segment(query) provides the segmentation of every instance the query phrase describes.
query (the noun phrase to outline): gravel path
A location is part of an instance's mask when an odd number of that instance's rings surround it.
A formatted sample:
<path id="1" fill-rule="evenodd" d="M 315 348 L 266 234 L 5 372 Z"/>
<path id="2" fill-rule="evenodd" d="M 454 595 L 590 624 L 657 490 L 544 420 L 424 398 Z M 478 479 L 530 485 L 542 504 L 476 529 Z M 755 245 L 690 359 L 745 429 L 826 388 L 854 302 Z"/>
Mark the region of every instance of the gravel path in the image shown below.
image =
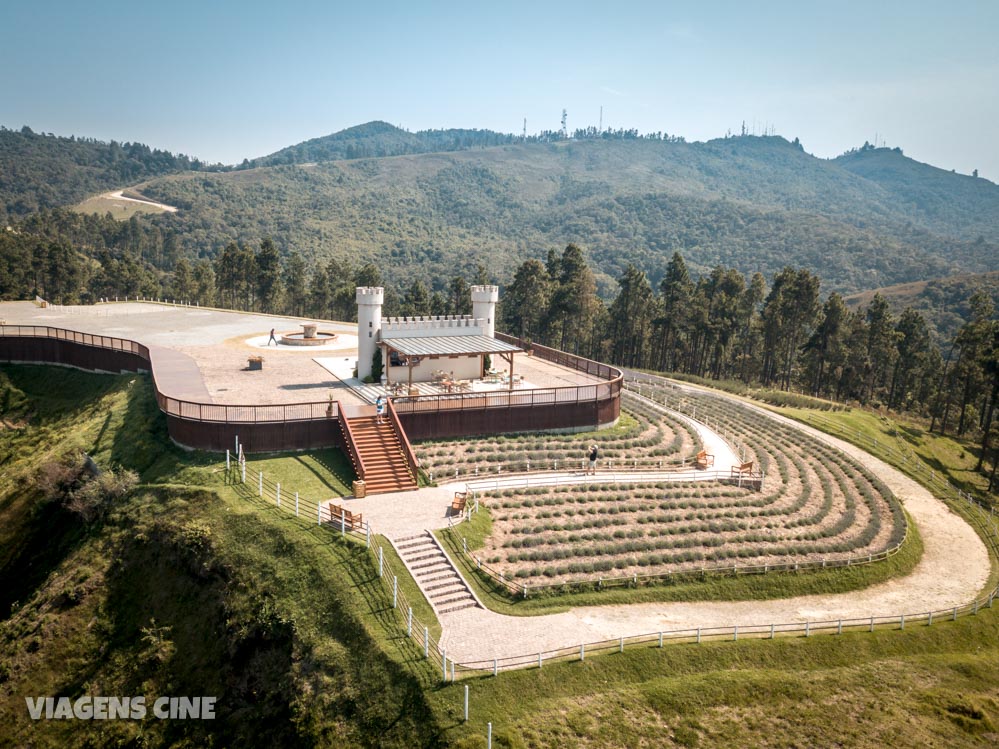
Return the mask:
<path id="1" fill-rule="evenodd" d="M 440 643 L 457 662 L 522 655 L 619 637 L 700 627 L 760 625 L 912 614 L 944 609 L 966 603 L 980 591 L 987 581 L 990 565 L 986 548 L 969 525 L 921 486 L 882 461 L 845 442 L 818 431 L 764 411 L 767 416 L 783 420 L 842 450 L 881 478 L 900 499 L 922 535 L 925 553 L 911 574 L 857 592 L 829 595 L 814 595 L 779 600 L 730 602 L 660 603 L 582 607 L 560 614 L 531 617 L 510 617 L 479 609 L 468 609 L 441 617 L 444 633 Z"/>

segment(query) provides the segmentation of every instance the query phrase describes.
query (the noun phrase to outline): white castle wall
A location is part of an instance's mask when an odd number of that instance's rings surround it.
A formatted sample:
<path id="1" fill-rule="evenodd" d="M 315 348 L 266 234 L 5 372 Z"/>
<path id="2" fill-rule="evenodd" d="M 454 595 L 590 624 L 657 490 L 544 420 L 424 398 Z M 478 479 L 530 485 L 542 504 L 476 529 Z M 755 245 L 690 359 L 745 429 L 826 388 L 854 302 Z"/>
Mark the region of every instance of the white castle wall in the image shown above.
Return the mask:
<path id="1" fill-rule="evenodd" d="M 358 307 L 358 359 L 357 363 L 358 377 L 362 379 L 371 375 L 372 358 L 379 342 L 382 323 L 381 307 L 384 301 L 384 289 L 380 287 L 356 287 L 356 299 Z"/>
<path id="2" fill-rule="evenodd" d="M 467 316 L 436 316 L 432 317 L 401 318 L 391 317 L 382 323 L 382 338 L 415 338 L 433 336 L 451 336 L 484 335 L 487 324 L 486 320 Z"/>
<path id="3" fill-rule="evenodd" d="M 472 304 L 472 318 L 486 321 L 485 322 L 483 335 L 494 337 L 495 321 L 495 310 L 498 299 L 498 286 L 490 285 L 474 285 L 470 288 Z"/>

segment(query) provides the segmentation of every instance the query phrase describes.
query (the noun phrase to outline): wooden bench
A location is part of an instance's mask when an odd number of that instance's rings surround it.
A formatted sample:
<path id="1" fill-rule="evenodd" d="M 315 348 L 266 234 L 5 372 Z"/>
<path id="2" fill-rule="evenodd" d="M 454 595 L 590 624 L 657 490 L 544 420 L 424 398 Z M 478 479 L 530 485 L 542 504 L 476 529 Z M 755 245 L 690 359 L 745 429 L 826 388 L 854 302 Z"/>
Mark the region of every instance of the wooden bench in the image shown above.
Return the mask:
<path id="1" fill-rule="evenodd" d="M 705 450 L 701 450 L 695 457 L 695 466 L 698 468 L 705 469 L 714 464 L 715 455 L 707 454 Z"/>
<path id="2" fill-rule="evenodd" d="M 751 461 L 741 463 L 738 467 L 734 466 L 731 469 L 731 476 L 735 478 L 752 473 L 754 462 Z"/>
<path id="3" fill-rule="evenodd" d="M 351 530 L 362 528 L 362 513 L 354 513 L 341 507 L 333 505 L 329 505 L 329 509 L 331 518 L 331 522 L 338 525 L 342 523 L 345 528 Z"/>
<path id="4" fill-rule="evenodd" d="M 467 504 L 468 494 L 467 492 L 455 492 L 453 501 L 451 507 L 452 514 L 459 514 L 463 512 Z"/>

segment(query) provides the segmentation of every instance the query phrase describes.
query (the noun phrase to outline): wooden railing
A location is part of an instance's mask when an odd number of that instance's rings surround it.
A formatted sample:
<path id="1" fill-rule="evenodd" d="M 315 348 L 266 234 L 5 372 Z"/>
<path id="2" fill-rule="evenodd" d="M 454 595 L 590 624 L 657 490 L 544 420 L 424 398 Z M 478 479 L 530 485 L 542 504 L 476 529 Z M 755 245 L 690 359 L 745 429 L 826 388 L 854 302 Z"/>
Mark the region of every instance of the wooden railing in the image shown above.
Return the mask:
<path id="1" fill-rule="evenodd" d="M 344 415 L 339 420 L 340 427 L 344 442 L 348 450 L 349 455 L 353 463 L 359 479 L 364 480 L 366 473 L 363 460 L 357 448 L 348 419 L 339 401 L 336 401 L 339 413 Z"/>
<path id="2" fill-rule="evenodd" d="M 162 392 L 157 381 L 153 359 L 147 346 L 131 340 L 44 326 L 20 325 L 0 325 L 0 338 L 45 339 L 63 341 L 93 349 L 118 352 L 136 357 L 119 368 L 137 371 L 146 369 L 151 372 L 158 407 L 168 416 L 186 423 L 186 436 L 175 438 L 182 443 L 191 443 L 193 430 L 199 424 L 237 427 L 251 424 L 270 429 L 271 425 L 316 423 L 322 420 L 336 419 L 342 423 L 340 402 L 335 402 L 331 411 L 329 401 L 266 405 L 217 404 L 173 397 Z M 512 391 L 423 395 L 397 399 L 394 403 L 394 417 L 427 413 L 560 406 L 570 407 L 574 404 L 607 403 L 619 398 L 622 387 L 622 375 L 620 370 L 601 363 L 539 345 L 529 345 L 517 338 L 497 333 L 499 339 L 530 348 L 534 356 L 601 378 L 603 382 L 582 385 Z M 86 369 L 106 369 L 99 360 L 78 351 L 67 350 L 54 355 L 40 346 L 26 356 L 31 361 L 68 364 Z M 302 449 L 298 438 L 287 437 L 283 442 L 269 442 L 287 449 Z M 213 447 L 203 449 L 220 449 L 220 438 L 212 438 Z M 407 455 L 416 474 L 416 459 Z"/>
<path id="3" fill-rule="evenodd" d="M 409 469 L 414 481 L 418 483 L 418 462 L 411 444 L 405 431 L 402 426 L 397 413 L 391 399 L 387 399 L 387 412 L 402 446 L 404 455 L 406 459 Z"/>

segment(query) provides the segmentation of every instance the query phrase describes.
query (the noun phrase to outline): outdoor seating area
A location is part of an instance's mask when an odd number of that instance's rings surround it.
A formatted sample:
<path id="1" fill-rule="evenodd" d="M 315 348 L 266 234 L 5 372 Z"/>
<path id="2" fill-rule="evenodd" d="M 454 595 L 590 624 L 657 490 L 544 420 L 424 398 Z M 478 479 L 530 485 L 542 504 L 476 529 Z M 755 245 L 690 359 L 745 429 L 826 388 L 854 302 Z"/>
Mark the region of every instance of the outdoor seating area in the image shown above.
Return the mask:
<path id="1" fill-rule="evenodd" d="M 695 457 L 695 466 L 700 469 L 705 469 L 714 465 L 715 456 L 706 452 L 707 451 L 701 450 Z"/>
<path id="2" fill-rule="evenodd" d="M 441 392 L 451 393 L 458 392 L 469 392 L 473 389 L 472 384 L 473 380 L 455 378 L 453 373 L 449 373 L 442 370 L 435 370 L 432 374 L 432 384 Z"/>

